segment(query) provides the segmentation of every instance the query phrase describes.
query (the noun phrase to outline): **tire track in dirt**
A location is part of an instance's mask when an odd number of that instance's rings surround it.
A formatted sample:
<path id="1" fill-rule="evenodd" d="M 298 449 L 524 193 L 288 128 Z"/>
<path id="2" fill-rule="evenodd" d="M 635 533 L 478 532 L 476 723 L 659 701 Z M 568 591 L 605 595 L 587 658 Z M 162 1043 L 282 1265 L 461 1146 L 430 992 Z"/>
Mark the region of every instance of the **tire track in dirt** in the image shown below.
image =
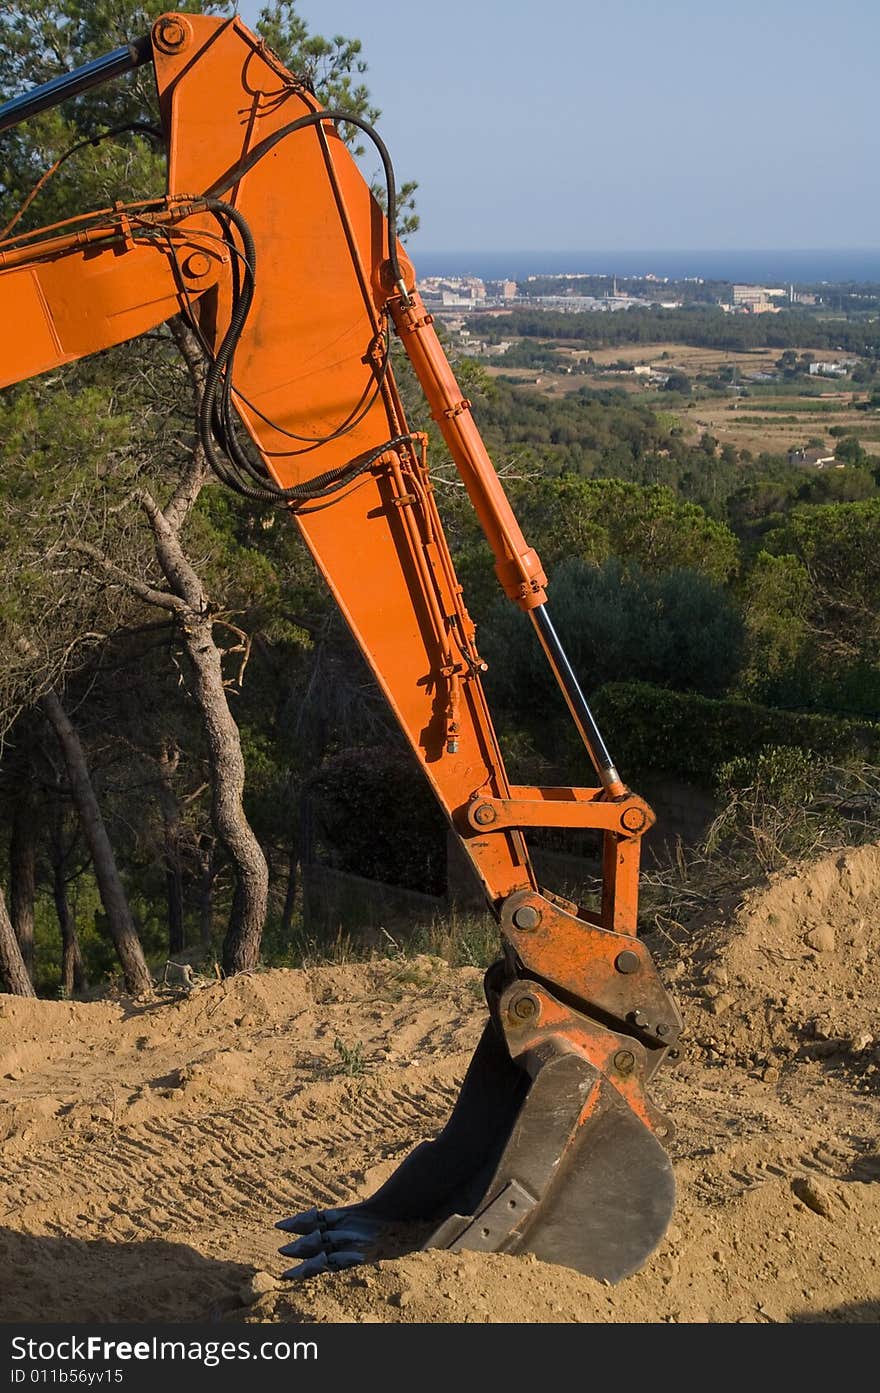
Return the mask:
<path id="1" fill-rule="evenodd" d="M 407 1149 L 441 1125 L 457 1092 L 454 1082 L 416 1080 L 355 1087 L 349 1084 L 315 1084 L 277 1106 L 259 1101 L 207 1116 L 152 1119 L 132 1126 L 97 1124 L 93 1130 L 70 1133 L 32 1151 L 4 1169 L 5 1216 L 31 1231 L 70 1232 L 85 1228 L 107 1234 L 161 1235 L 173 1228 L 193 1232 L 207 1223 L 259 1225 L 296 1208 L 349 1202 L 363 1181 L 363 1167 Z"/>

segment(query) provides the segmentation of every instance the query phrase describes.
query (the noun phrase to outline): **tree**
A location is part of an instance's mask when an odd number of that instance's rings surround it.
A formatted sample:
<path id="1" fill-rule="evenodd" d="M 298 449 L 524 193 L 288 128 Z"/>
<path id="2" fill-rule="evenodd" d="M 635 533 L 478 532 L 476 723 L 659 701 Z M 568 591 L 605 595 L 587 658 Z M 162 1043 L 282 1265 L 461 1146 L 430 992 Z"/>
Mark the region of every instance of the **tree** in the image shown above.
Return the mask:
<path id="1" fill-rule="evenodd" d="M 667 486 L 643 486 L 615 479 L 587 480 L 565 478 L 557 480 L 538 480 L 514 491 L 525 534 L 534 544 L 547 567 L 570 555 L 599 563 L 612 555 L 638 564 L 646 573 L 657 574 L 676 568 L 687 568 L 721 583 L 731 578 L 739 564 L 737 540 L 725 525 L 710 518 L 700 506 L 680 500 Z"/>
<path id="2" fill-rule="evenodd" d="M 843 469 L 822 469 L 808 475 L 797 490 L 795 497 L 797 502 L 811 503 L 854 502 L 875 496 L 877 492 L 877 482 L 870 471 L 857 465 Z"/>
<path id="3" fill-rule="evenodd" d="M 327 846 L 333 864 L 350 873 L 439 896 L 445 889 L 446 853 L 446 824 L 424 780 L 419 778 L 410 753 L 396 748 L 350 749 L 328 759 L 309 782 L 308 791 L 316 838 Z"/>
<path id="4" fill-rule="evenodd" d="M 9 913 L 25 966 L 32 979 L 34 975 L 34 914 L 36 887 L 37 812 L 34 773 L 29 753 L 26 748 L 18 760 L 12 759 L 14 788 L 11 815 L 11 831 L 9 849 Z"/>
<path id="5" fill-rule="evenodd" d="M 171 741 L 161 743 L 157 756 L 159 802 L 162 818 L 168 916 L 168 948 L 169 958 L 185 949 L 183 872 L 181 852 L 182 820 L 180 806 L 175 793 L 173 777 L 179 764 L 180 751 Z"/>
<path id="6" fill-rule="evenodd" d="M 795 564 L 808 580 L 808 595 L 798 601 L 811 637 L 813 685 L 828 694 L 820 699 L 873 714 L 880 709 L 880 684 L 876 678 L 880 661 L 880 498 L 874 497 L 863 501 L 794 507 L 782 525 L 767 534 L 767 550 L 782 559 L 793 577 Z M 798 579 L 798 589 L 803 593 L 803 580 Z"/>
<path id="7" fill-rule="evenodd" d="M 690 396 L 692 393 L 692 384 L 690 378 L 685 374 L 681 372 L 673 372 L 668 377 L 664 385 L 664 390 L 670 392 L 677 393 L 684 396 Z"/>
<path id="8" fill-rule="evenodd" d="M 3 404 L 13 428 L 7 435 L 3 477 L 15 480 L 0 509 L 0 535 L 5 530 L 15 559 L 7 600 L 0 612 L 16 660 L 3 679 L 7 723 L 38 696 L 51 707 L 69 674 L 81 672 L 120 630 L 144 625 L 144 604 L 164 610 L 187 656 L 210 769 L 215 839 L 233 866 L 235 884 L 224 953 L 227 972 L 255 966 L 266 912 L 268 869 L 244 809 L 244 768 L 239 733 L 230 705 L 230 685 L 244 668 L 251 640 L 240 624 L 280 590 L 271 569 L 234 536 L 254 523 L 255 508 L 239 502 L 219 508 L 213 503 L 205 461 L 192 437 L 192 403 L 204 373 L 198 348 L 180 324 L 152 336 L 56 373 L 50 393 L 41 382 L 13 391 Z M 80 147 L 23 213 L 17 231 L 112 201 L 162 192 L 163 162 L 148 138 L 129 135 L 114 143 L 82 144 L 108 127 L 148 116 L 155 99 L 150 75 L 140 72 L 84 95 L 16 129 L 10 137 L 0 193 L 0 216 L 9 223 L 38 173 L 76 143 Z M 84 9 L 76 0 L 21 0 L 0 58 L 0 88 L 9 93 L 101 55 L 113 43 L 145 33 L 165 4 L 102 0 Z M 358 41 L 311 35 L 292 3 L 282 0 L 263 8 L 257 26 L 283 59 L 312 81 L 325 101 L 373 118 Z M 192 9 L 228 14 L 231 5 L 195 3 Z M 130 960 L 125 974 L 133 983 L 141 969 Z M 210 885 L 219 863 L 212 853 Z M 403 186 L 404 208 L 413 186 Z"/>
<path id="9" fill-rule="evenodd" d="M 598 566 L 573 558 L 561 563 L 552 574 L 549 590 L 551 614 L 573 666 L 593 690 L 610 681 L 638 681 L 711 696 L 722 695 L 734 681 L 742 661 L 744 645 L 743 622 L 733 601 L 717 583 L 693 571 L 678 569 L 659 576 L 647 574 L 637 564 L 611 559 Z M 499 603 L 484 624 L 481 648 L 490 666 L 487 681 L 490 692 L 503 708 L 528 727 L 543 721 L 559 702 L 552 697 L 554 682 L 526 617 L 506 603 Z"/>
<path id="10" fill-rule="evenodd" d="M 62 944 L 61 970 L 60 977 L 62 991 L 68 1000 L 87 986 L 87 977 L 75 921 L 68 894 L 68 859 L 72 848 L 66 837 L 64 805 L 60 796 L 60 789 L 57 785 L 48 823 L 48 855 L 52 879 L 52 891 Z"/>
<path id="11" fill-rule="evenodd" d="M 50 690 L 41 698 L 41 705 L 61 748 L 68 773 L 73 799 L 77 809 L 85 838 L 89 846 L 109 929 L 122 967 L 126 987 L 132 996 L 149 995 L 153 985 L 118 869 L 113 850 L 93 787 L 84 753 L 77 733 L 56 693 Z"/>
<path id="12" fill-rule="evenodd" d="M 758 555 L 744 583 L 744 605 L 748 644 L 748 664 L 743 683 L 760 700 L 765 699 L 768 680 L 774 682 L 794 668 L 803 657 L 810 641 L 809 615 L 812 595 L 809 575 L 803 563 L 794 555 L 774 555 L 762 550 Z"/>
<path id="13" fill-rule="evenodd" d="M 160 589 L 129 573 L 87 542 L 71 544 L 108 578 L 148 603 L 172 614 L 194 673 L 193 695 L 203 716 L 212 785 L 212 817 L 216 831 L 234 863 L 236 886 L 224 948 L 224 968 L 229 973 L 252 969 L 258 963 L 260 940 L 267 907 L 268 873 L 265 857 L 246 816 L 243 804 L 245 772 L 239 731 L 228 705 L 222 651 L 214 637 L 215 624 L 222 623 L 181 543 L 180 532 L 192 502 L 207 479 L 207 466 L 196 446 L 191 463 L 170 503 L 161 509 L 148 489 L 140 489 L 139 500 L 152 528 L 157 555 L 167 585 Z"/>
<path id="14" fill-rule="evenodd" d="M 35 991 L 23 959 L 13 927 L 8 914 L 2 888 L 0 888 L 0 982 L 5 990 L 15 995 L 30 997 L 35 996 Z"/>
<path id="15" fill-rule="evenodd" d="M 775 366 L 784 373 L 786 377 L 792 377 L 796 374 L 798 361 L 796 352 L 792 349 L 785 349 L 780 358 L 776 360 Z"/>
<path id="16" fill-rule="evenodd" d="M 857 437 L 853 435 L 847 435 L 838 441 L 835 450 L 836 459 L 852 465 L 864 465 L 868 463 L 870 458 Z"/>

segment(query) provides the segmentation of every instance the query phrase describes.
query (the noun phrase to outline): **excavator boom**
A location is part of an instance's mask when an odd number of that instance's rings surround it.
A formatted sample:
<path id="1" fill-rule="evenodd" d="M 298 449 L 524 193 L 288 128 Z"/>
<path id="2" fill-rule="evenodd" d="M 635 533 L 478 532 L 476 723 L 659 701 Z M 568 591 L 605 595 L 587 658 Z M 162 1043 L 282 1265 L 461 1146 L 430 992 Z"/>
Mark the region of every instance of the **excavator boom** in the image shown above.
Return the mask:
<path id="1" fill-rule="evenodd" d="M 500 925 L 502 956 L 486 976 L 490 1018 L 451 1119 L 438 1139 L 420 1146 L 372 1199 L 342 1211 L 311 1211 L 280 1224 L 301 1236 L 285 1250 L 300 1259 L 297 1275 L 358 1261 L 381 1249 L 388 1224 L 422 1224 L 433 1245 L 536 1254 L 613 1281 L 642 1265 L 666 1228 L 673 1206 L 672 1171 L 662 1143 L 670 1127 L 646 1097 L 646 1084 L 677 1041 L 681 1022 L 636 931 L 640 840 L 654 815 L 620 778 L 549 617 L 542 563 L 521 532 L 397 241 L 394 175 L 384 146 L 365 121 L 328 109 L 239 21 L 173 13 L 156 21 L 149 38 L 0 107 L 0 130 L 77 91 L 149 60 L 154 64 L 168 163 L 167 195 L 151 203 L 122 205 L 0 242 L 0 309 L 15 316 L 20 336 L 0 342 L 0 387 L 107 347 L 181 314 L 199 335 L 208 364 L 199 436 L 218 477 L 247 496 L 279 503 L 291 513 L 468 858 Z M 514 787 L 508 779 L 482 684 L 483 664 L 436 505 L 424 436 L 409 428 L 390 362 L 390 334 L 401 341 L 490 543 L 501 588 L 528 614 L 596 769 L 595 788 Z M 523 833 L 532 827 L 593 828 L 603 837 L 602 896 L 583 910 L 539 889 Z M 361 127 L 377 146 L 387 177 L 387 211 L 379 207 L 340 134 L 343 119 Z"/>

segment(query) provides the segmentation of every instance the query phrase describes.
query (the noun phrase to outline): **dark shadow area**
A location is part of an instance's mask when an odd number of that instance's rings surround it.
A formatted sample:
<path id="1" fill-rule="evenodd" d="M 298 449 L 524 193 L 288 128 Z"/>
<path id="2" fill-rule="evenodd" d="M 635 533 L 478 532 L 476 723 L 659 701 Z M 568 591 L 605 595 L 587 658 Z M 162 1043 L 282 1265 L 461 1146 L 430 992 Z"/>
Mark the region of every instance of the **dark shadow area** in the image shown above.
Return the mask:
<path id="1" fill-rule="evenodd" d="M 797 1033 L 800 1045 L 795 1061 L 806 1060 L 819 1063 L 824 1073 L 865 1095 L 880 1093 L 880 1071 L 876 1071 L 874 1052 L 866 1049 L 855 1051 L 851 1040 L 844 1038 L 833 1039 L 828 1041 L 815 1041 L 809 1031 L 801 1029 Z"/>
<path id="2" fill-rule="evenodd" d="M 864 1183 L 872 1183 L 880 1181 L 880 1152 L 868 1150 L 869 1142 L 864 1142 L 864 1153 L 854 1158 L 844 1179 L 848 1181 L 858 1181 Z"/>
<path id="3" fill-rule="evenodd" d="M 239 1291 L 256 1270 L 248 1264 L 210 1260 L 184 1244 L 154 1240 L 132 1243 L 28 1235 L 0 1228 L 0 1322 L 31 1321 L 83 1322 L 156 1320 L 177 1321 L 214 1319 L 241 1305 Z"/>
<path id="4" fill-rule="evenodd" d="M 181 994 L 171 995 L 161 992 L 148 1000 L 143 1000 L 122 996 L 114 999 L 109 997 L 101 998 L 105 1001 L 111 1001 L 121 1008 L 123 1021 L 159 1015 L 167 1008 L 170 1002 L 181 999 Z"/>
<path id="5" fill-rule="evenodd" d="M 877 1323 L 880 1319 L 880 1301 L 870 1301 L 858 1303 L 849 1303 L 817 1312 L 804 1312 L 792 1311 L 790 1319 L 792 1323 Z"/>

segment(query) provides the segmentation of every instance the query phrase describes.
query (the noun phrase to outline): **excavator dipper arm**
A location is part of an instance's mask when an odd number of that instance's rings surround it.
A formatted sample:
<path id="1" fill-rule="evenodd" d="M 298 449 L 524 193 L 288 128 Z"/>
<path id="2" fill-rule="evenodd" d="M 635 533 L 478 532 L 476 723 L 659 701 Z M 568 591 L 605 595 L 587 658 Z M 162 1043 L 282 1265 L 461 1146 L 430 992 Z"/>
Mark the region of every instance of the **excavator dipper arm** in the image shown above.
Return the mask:
<path id="1" fill-rule="evenodd" d="M 149 39 L 0 107 L 0 130 L 83 87 L 148 60 L 154 64 L 168 158 L 166 198 L 93 214 L 0 243 L 0 310 L 14 315 L 21 333 L 0 343 L 0 386 L 131 338 L 180 312 L 196 329 L 210 363 L 198 429 L 218 476 L 250 497 L 273 499 L 289 509 L 468 858 L 500 925 L 502 956 L 486 976 L 490 1017 L 452 1115 L 439 1137 L 418 1147 L 375 1196 L 345 1210 L 307 1212 L 279 1225 L 301 1236 L 281 1251 L 300 1259 L 295 1275 L 351 1264 L 382 1250 L 389 1225 L 422 1225 L 429 1245 L 535 1254 L 614 1281 L 641 1266 L 666 1229 L 675 1198 L 671 1167 L 661 1141 L 671 1129 L 647 1098 L 646 1084 L 676 1042 L 681 1022 L 636 931 L 640 839 L 654 815 L 620 778 L 549 618 L 542 564 L 522 535 L 396 239 L 393 174 L 383 145 L 363 121 L 321 108 L 306 84 L 289 73 L 239 20 L 174 14 L 156 21 Z M 409 428 L 390 364 L 390 333 L 402 342 L 494 553 L 499 584 L 529 616 L 597 771 L 595 788 L 514 787 L 508 779 L 482 685 L 483 664 L 436 506 L 424 437 Z M 603 893 L 596 907 L 581 910 L 538 888 L 523 832 L 530 827 L 593 828 L 603 833 Z M 362 126 L 378 146 L 388 181 L 387 216 L 373 197 L 337 128 L 344 118 Z"/>

